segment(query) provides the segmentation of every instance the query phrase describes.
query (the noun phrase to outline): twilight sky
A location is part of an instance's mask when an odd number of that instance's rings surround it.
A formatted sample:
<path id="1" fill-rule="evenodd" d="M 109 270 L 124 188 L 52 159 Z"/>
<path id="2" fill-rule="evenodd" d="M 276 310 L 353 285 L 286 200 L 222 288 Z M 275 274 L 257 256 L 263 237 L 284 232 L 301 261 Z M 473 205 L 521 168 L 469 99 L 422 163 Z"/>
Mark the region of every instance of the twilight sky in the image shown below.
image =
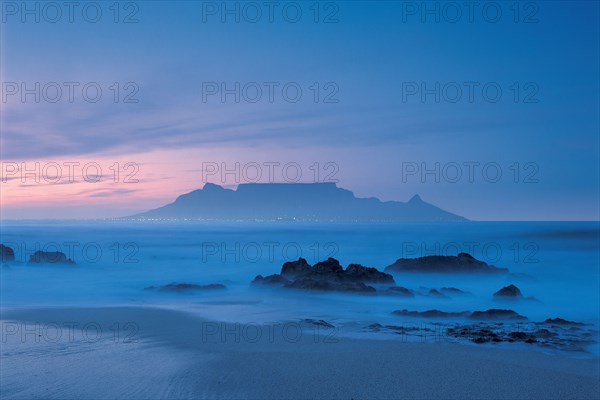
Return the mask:
<path id="1" fill-rule="evenodd" d="M 44 7 L 44 3 L 2 2 L 1 44 L 1 218 L 95 218 L 124 216 L 159 206 L 208 182 L 229 186 L 255 180 L 257 170 L 262 173 L 261 181 L 288 181 L 314 182 L 334 179 L 360 197 L 406 201 L 415 194 L 444 209 L 476 220 L 599 220 L 599 107 L 599 6 L 597 2 L 520 2 L 481 2 L 471 10 L 462 3 L 429 2 L 425 11 L 422 2 L 228 2 L 190 2 L 122 1 L 117 10 L 111 2 L 80 2 L 76 9 Z"/>

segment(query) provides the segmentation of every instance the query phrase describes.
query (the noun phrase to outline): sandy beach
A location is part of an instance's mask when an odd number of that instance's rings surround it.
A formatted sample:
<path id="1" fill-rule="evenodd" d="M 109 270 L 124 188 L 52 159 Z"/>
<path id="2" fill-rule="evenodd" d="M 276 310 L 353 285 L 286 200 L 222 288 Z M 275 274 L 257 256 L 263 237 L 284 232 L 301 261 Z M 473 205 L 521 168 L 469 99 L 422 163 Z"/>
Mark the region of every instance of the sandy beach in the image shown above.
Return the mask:
<path id="1" fill-rule="evenodd" d="M 586 358 L 521 349 L 483 347 L 449 343 L 408 343 L 391 337 L 385 340 L 355 339 L 323 333 L 319 326 L 296 322 L 265 324 L 232 324 L 205 320 L 183 312 L 154 308 L 126 307 L 99 308 L 4 309 L 2 313 L 1 389 L 3 399 L 60 398 L 96 399 L 103 398 L 209 398 L 214 399 L 303 398 L 474 399 L 479 398 L 502 399 L 594 399 L 600 396 L 600 366 L 598 358 Z"/>

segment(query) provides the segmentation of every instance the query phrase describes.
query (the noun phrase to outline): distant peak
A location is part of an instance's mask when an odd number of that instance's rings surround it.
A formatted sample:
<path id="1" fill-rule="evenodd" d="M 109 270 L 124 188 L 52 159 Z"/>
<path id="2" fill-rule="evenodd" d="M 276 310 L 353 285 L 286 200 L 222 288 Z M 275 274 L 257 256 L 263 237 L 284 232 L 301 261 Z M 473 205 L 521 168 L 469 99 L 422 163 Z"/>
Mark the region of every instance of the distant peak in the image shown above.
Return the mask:
<path id="1" fill-rule="evenodd" d="M 203 187 L 202 191 L 210 190 L 208 191 L 215 190 L 223 190 L 223 187 L 213 183 L 206 183 Z"/>
<path id="2" fill-rule="evenodd" d="M 422 202 L 423 202 L 423 201 L 419 195 L 417 194 L 415 194 L 409 201 L 409 203 Z"/>
<path id="3" fill-rule="evenodd" d="M 282 182 L 272 182 L 268 183 L 242 183 L 237 186 L 240 187 L 297 187 L 318 186 L 322 187 L 326 186 L 330 186 L 337 187 L 336 182 L 296 182 L 292 183 Z"/>

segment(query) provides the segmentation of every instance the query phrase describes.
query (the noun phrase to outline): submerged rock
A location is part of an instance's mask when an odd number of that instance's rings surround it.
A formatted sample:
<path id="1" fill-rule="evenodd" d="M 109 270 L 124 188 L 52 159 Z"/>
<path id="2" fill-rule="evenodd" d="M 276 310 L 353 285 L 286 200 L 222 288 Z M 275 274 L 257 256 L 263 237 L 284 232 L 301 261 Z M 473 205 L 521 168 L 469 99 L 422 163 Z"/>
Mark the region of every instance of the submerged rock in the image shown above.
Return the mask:
<path id="1" fill-rule="evenodd" d="M 411 311 L 405 309 L 401 310 L 398 310 L 391 312 L 395 315 L 416 317 L 433 318 L 440 318 L 461 317 L 465 317 L 469 315 L 469 312 L 448 312 L 440 311 L 436 309 L 424 311 L 423 312 L 415 311 Z"/>
<path id="2" fill-rule="evenodd" d="M 10 247 L 0 244 L 0 261 L 3 262 L 13 262 L 15 261 L 15 257 L 14 250 Z"/>
<path id="3" fill-rule="evenodd" d="M 468 341 L 479 344 L 522 343 L 567 351 L 584 352 L 590 351 L 590 346 L 597 346 L 597 330 L 592 325 L 588 328 L 571 326 L 568 321 L 557 318 L 559 324 L 546 325 L 542 329 L 539 324 L 515 320 L 464 322 L 451 322 L 433 321 L 427 324 L 410 322 L 400 326 L 384 325 L 374 323 L 366 327 L 366 330 L 371 332 L 392 333 L 403 335 L 405 340 L 423 341 L 424 337 L 436 341 Z M 431 310 L 423 312 L 415 312 L 404 310 L 394 312 L 395 314 L 413 316 L 428 316 L 432 318 L 450 316 L 463 313 L 448 313 L 437 310 Z"/>
<path id="4" fill-rule="evenodd" d="M 393 286 L 388 288 L 386 292 L 387 294 L 398 295 L 406 297 L 414 297 L 414 293 L 410 290 L 406 288 L 398 286 Z"/>
<path id="5" fill-rule="evenodd" d="M 393 315 L 416 317 L 433 318 L 450 318 L 455 317 L 483 320 L 526 320 L 528 319 L 512 310 L 490 309 L 483 311 L 477 311 L 471 312 L 467 311 L 459 312 L 446 312 L 434 309 L 425 311 L 411 311 L 404 309 L 402 310 L 397 310 L 392 312 Z"/>
<path id="6" fill-rule="evenodd" d="M 386 267 L 384 271 L 405 272 L 436 273 L 508 273 L 508 269 L 495 267 L 484 262 L 476 259 L 469 254 L 465 253 L 460 253 L 456 256 L 428 256 L 410 259 L 408 258 L 403 258 L 396 260 L 396 262 Z"/>
<path id="7" fill-rule="evenodd" d="M 37 251 L 32 255 L 30 256 L 29 260 L 29 264 L 45 264 L 49 263 L 54 264 L 58 264 L 71 265 L 76 263 L 67 257 L 64 253 L 56 251 L 57 252 L 51 252 Z"/>
<path id="8" fill-rule="evenodd" d="M 324 320 L 320 319 L 321 320 L 309 319 L 303 319 L 302 322 L 313 325 L 322 327 L 331 328 L 335 328 L 335 326 Z"/>
<path id="9" fill-rule="evenodd" d="M 511 285 L 503 287 L 503 288 L 494 293 L 494 297 L 516 298 L 523 298 L 523 296 L 519 288 L 512 284 Z"/>
<path id="10" fill-rule="evenodd" d="M 215 290 L 226 289 L 226 286 L 221 284 L 210 284 L 202 285 L 187 283 L 172 283 L 158 287 L 154 286 L 147 287 L 143 290 L 157 290 L 163 292 L 186 292 L 202 290 Z"/>
<path id="11" fill-rule="evenodd" d="M 549 318 L 542 322 L 546 324 L 559 325 L 566 325 L 579 326 L 583 326 L 586 324 L 579 322 L 571 321 L 560 318 Z"/>
<path id="12" fill-rule="evenodd" d="M 467 317 L 471 319 L 486 320 L 527 320 L 527 318 L 519 314 L 512 310 L 502 309 L 489 309 L 485 311 L 474 311 Z"/>

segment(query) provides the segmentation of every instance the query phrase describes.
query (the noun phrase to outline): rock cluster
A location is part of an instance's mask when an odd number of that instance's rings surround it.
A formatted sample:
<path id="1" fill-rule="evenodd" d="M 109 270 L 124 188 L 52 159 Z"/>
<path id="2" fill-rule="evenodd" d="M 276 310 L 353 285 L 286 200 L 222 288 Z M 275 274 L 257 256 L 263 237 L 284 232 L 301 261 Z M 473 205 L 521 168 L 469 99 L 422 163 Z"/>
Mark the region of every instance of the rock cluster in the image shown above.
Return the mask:
<path id="1" fill-rule="evenodd" d="M 490 265 L 485 262 L 478 260 L 469 254 L 465 253 L 460 253 L 456 256 L 428 256 L 416 258 L 402 258 L 385 268 L 385 271 L 402 272 L 439 273 L 509 273 L 508 269 L 504 268 L 500 268 Z"/>
<path id="2" fill-rule="evenodd" d="M 201 290 L 213 290 L 226 289 L 226 286 L 221 284 L 208 284 L 202 285 L 187 283 L 171 283 L 166 285 L 160 286 L 150 286 L 145 288 L 144 290 L 157 290 L 163 292 L 189 292 Z"/>
<path id="3" fill-rule="evenodd" d="M 379 271 L 375 268 L 366 267 L 358 264 L 351 264 L 345 269 L 340 265 L 339 261 L 333 258 L 329 258 L 312 266 L 304 258 L 284 263 L 280 274 L 266 276 L 258 275 L 251 284 L 260 284 L 277 285 L 288 288 L 318 291 L 349 292 L 372 294 L 377 292 L 376 288 L 368 284 L 385 285 L 395 285 L 393 277 L 386 273 Z"/>
<path id="4" fill-rule="evenodd" d="M 15 260 L 15 255 L 13 249 L 10 247 L 0 244 L 0 261 L 4 263 L 5 262 L 14 262 Z"/>
<path id="5" fill-rule="evenodd" d="M 411 311 L 405 309 L 393 311 L 393 314 L 401 316 L 433 318 L 463 318 L 486 321 L 487 320 L 526 320 L 528 319 L 512 310 L 496 309 L 490 309 L 483 311 L 478 311 L 446 312 L 437 310 L 417 311 Z"/>
<path id="6" fill-rule="evenodd" d="M 58 251 L 52 252 L 37 251 L 31 255 L 29 259 L 29 264 L 58 264 L 71 265 L 76 263 L 67 257 L 64 253 Z"/>

